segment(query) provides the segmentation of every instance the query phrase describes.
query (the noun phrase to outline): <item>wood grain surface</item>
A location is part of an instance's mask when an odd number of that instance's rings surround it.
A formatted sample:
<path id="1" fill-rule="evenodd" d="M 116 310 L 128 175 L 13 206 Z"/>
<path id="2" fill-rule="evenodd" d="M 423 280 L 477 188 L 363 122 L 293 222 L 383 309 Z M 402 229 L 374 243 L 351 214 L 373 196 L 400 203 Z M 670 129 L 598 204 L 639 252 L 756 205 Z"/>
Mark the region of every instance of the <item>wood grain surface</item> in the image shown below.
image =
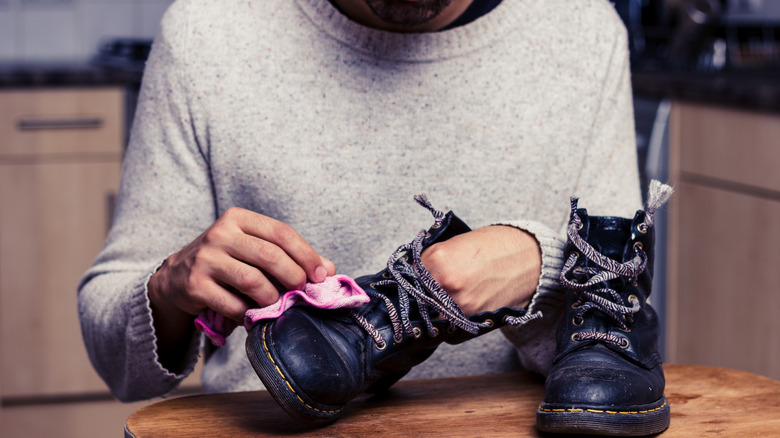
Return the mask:
<path id="1" fill-rule="evenodd" d="M 466 437 L 486 436 L 541 437 L 546 436 L 535 429 L 536 408 L 543 397 L 543 380 L 527 372 L 506 374 L 399 382 L 384 396 L 360 396 L 349 405 L 341 419 L 332 425 L 317 429 L 308 429 L 291 420 L 268 394 L 262 391 L 238 393 L 188 396 L 156 403 L 140 409 L 130 416 L 126 424 L 126 435 L 137 437 L 180 436 L 243 437 L 298 436 L 339 437 L 362 436 L 429 436 Z M 720 436 L 729 437 L 776 436 L 780 433 L 780 382 L 745 372 L 713 367 L 681 365 L 666 365 L 667 380 L 666 394 L 671 404 L 672 419 L 670 428 L 659 436 L 668 437 Z"/>

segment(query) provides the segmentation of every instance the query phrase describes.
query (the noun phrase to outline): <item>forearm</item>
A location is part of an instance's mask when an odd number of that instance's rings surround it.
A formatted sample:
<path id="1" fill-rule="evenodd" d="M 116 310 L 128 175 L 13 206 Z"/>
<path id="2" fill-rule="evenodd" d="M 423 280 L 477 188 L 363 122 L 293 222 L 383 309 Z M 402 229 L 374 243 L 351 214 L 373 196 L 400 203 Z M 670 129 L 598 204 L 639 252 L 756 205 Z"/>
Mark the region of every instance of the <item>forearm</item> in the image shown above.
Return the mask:
<path id="1" fill-rule="evenodd" d="M 528 305 L 529 312 L 536 312 L 536 305 L 540 300 L 561 302 L 558 276 L 563 265 L 563 248 L 565 244 L 565 235 L 561 232 L 555 231 L 544 224 L 538 222 L 525 220 L 506 220 L 498 224 L 514 227 L 525 233 L 533 239 L 540 258 L 539 270 Z"/>

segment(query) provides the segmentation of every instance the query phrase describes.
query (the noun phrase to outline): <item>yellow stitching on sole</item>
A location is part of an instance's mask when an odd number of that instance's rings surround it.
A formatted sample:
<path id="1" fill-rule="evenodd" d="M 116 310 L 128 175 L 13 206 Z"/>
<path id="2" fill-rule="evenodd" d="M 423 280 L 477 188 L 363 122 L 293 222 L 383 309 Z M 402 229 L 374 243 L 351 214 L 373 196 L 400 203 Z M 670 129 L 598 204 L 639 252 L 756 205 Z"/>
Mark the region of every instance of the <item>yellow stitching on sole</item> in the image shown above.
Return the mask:
<path id="1" fill-rule="evenodd" d="M 540 404 L 538 409 L 543 412 L 558 412 L 581 413 L 586 411 L 592 413 L 597 413 L 618 414 L 625 415 L 644 414 L 654 412 L 661 410 L 667 406 L 666 400 L 662 405 L 656 408 L 651 409 L 647 410 L 635 411 L 619 411 L 599 410 L 591 409 L 569 408 L 564 409 L 562 408 L 543 408 Z"/>
<path id="2" fill-rule="evenodd" d="M 315 411 L 328 414 L 334 414 L 339 412 L 343 409 L 331 410 L 324 410 L 316 408 L 310 405 L 301 398 L 296 392 L 293 388 L 288 380 L 279 367 L 275 362 L 272 357 L 268 348 L 266 340 L 266 333 L 267 325 L 264 325 L 262 332 L 263 347 L 269 359 L 276 369 L 278 373 L 282 378 L 289 389 L 296 397 L 300 402 L 308 408 Z"/>

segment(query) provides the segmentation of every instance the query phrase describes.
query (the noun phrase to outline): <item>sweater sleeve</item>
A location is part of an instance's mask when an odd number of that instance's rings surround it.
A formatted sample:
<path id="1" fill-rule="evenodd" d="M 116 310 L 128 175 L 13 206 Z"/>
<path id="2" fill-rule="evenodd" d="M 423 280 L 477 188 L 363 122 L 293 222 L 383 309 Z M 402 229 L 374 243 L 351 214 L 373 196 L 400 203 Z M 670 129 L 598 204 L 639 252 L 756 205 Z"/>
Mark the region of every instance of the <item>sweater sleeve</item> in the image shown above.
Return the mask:
<path id="1" fill-rule="evenodd" d="M 197 139 L 193 108 L 189 104 L 186 51 L 187 27 L 186 2 L 176 2 L 165 14 L 146 67 L 137 110 L 125 158 L 113 224 L 105 245 L 92 267 L 85 273 L 79 285 L 78 305 L 83 338 L 93 366 L 119 400 L 132 401 L 163 395 L 174 389 L 192 370 L 197 362 L 201 340 L 199 335 L 193 334 L 189 348 L 178 369 L 170 370 L 161 365 L 156 350 L 156 339 L 147 291 L 147 281 L 167 256 L 187 244 L 214 221 L 215 211 L 206 155 Z"/>
<path id="2" fill-rule="evenodd" d="M 580 206 L 587 208 L 590 214 L 626 217 L 631 217 L 641 205 L 634 125 L 629 61 L 625 28 L 617 20 L 614 25 L 602 28 L 601 40 L 605 42 L 603 84 L 598 110 L 594 115 L 585 157 L 579 175 L 571 175 L 575 178 L 574 191 L 568 195 L 580 198 Z M 563 250 L 566 240 L 565 229 L 553 230 L 541 223 L 516 221 L 504 223 L 527 231 L 536 238 L 540 246 L 542 257 L 542 271 L 538 287 L 528 308 L 529 313 L 542 312 L 542 317 L 519 327 L 504 327 L 501 332 L 517 347 L 520 361 L 524 368 L 545 375 L 551 367 L 555 354 L 557 327 L 562 316 L 563 291 L 558 280 L 564 257 Z"/>

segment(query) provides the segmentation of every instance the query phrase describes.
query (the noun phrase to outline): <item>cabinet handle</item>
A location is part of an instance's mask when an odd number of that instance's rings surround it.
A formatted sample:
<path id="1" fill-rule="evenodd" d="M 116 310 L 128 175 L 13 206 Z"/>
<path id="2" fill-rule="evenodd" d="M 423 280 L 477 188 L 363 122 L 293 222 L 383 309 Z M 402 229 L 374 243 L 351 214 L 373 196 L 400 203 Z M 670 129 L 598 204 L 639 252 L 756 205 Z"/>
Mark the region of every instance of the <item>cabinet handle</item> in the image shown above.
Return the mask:
<path id="1" fill-rule="evenodd" d="M 105 202 L 106 200 L 106 221 L 107 225 L 106 230 L 106 236 L 109 232 L 113 224 L 116 207 L 117 194 L 113 192 L 110 192 L 106 194 Z"/>
<path id="2" fill-rule="evenodd" d="M 26 118 L 20 119 L 17 123 L 17 129 L 21 131 L 44 130 L 75 129 L 96 129 L 102 127 L 104 123 L 104 119 L 97 117 L 64 117 L 62 118 Z"/>

